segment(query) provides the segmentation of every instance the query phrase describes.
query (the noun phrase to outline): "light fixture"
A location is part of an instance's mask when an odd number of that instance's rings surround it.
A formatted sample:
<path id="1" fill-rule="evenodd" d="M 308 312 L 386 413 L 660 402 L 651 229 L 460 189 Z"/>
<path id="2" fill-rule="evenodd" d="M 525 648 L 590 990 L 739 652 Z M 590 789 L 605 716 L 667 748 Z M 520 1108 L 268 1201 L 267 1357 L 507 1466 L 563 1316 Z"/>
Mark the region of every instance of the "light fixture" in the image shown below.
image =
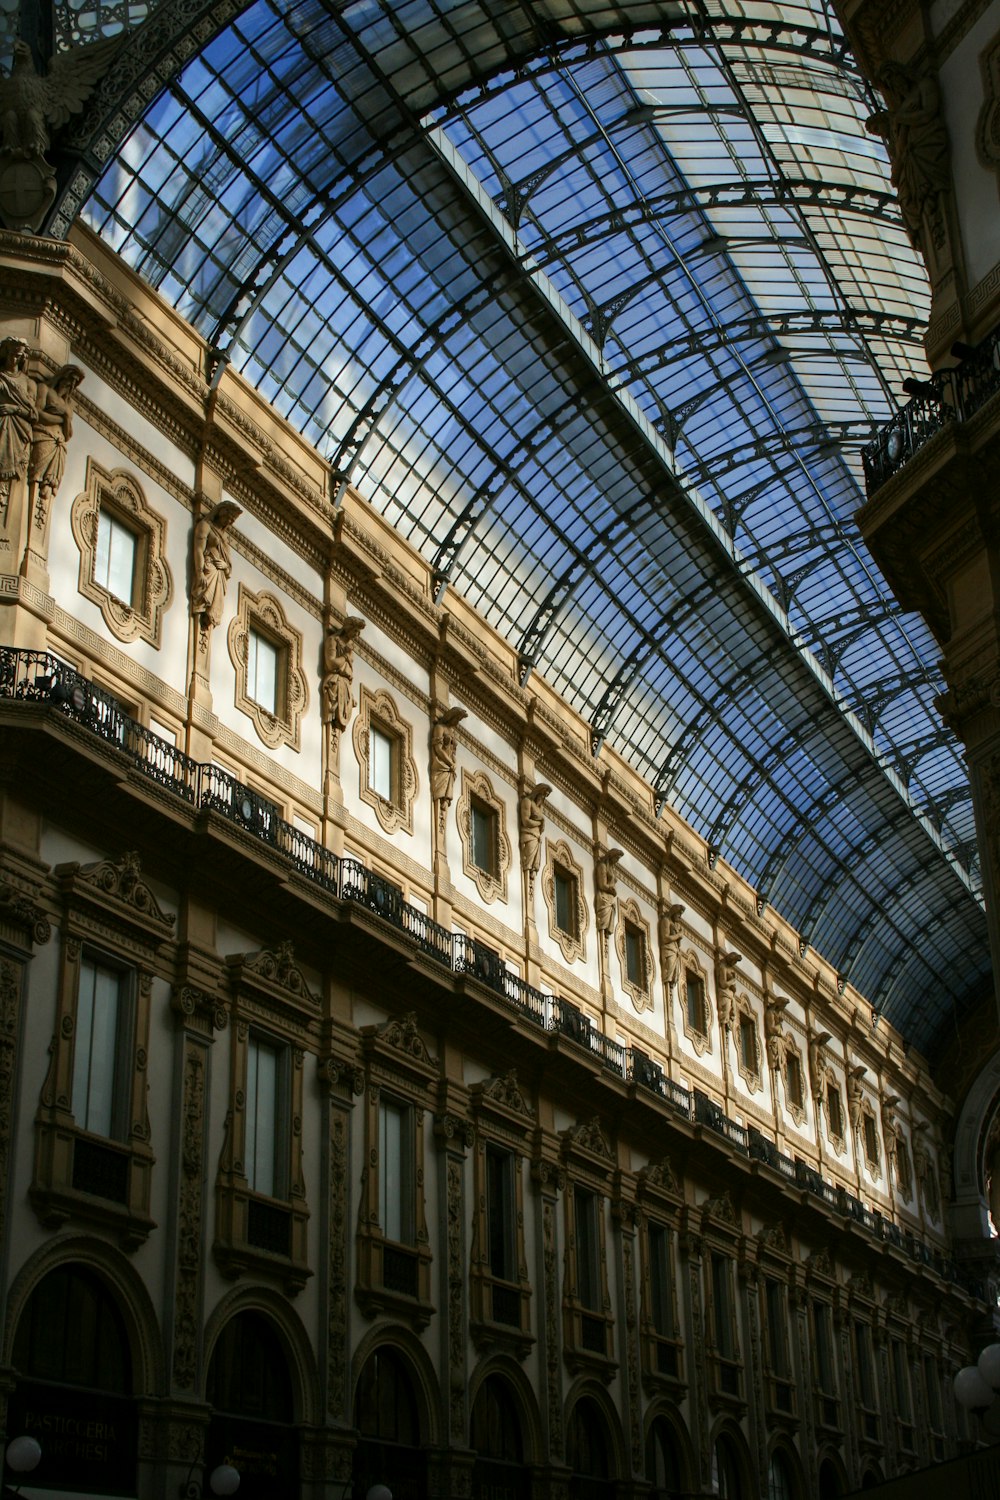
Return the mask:
<path id="1" fill-rule="evenodd" d="M 992 1343 L 984 1348 L 980 1354 L 977 1363 L 978 1370 L 984 1381 L 995 1393 L 1000 1391 L 1000 1343 Z"/>
<path id="2" fill-rule="evenodd" d="M 953 1386 L 955 1398 L 965 1410 L 975 1413 L 984 1413 L 994 1401 L 994 1393 L 981 1374 L 977 1366 L 970 1365 L 960 1369 L 954 1378 Z"/>
<path id="3" fill-rule="evenodd" d="M 41 1460 L 42 1450 L 37 1440 L 29 1435 L 22 1435 L 13 1439 L 7 1446 L 5 1456 L 7 1466 L 15 1473 L 26 1474 L 34 1470 Z"/>
<path id="4" fill-rule="evenodd" d="M 393 1500 L 392 1493 L 389 1487 L 382 1483 L 376 1483 L 369 1488 L 366 1494 L 365 1500 Z"/>
<path id="5" fill-rule="evenodd" d="M 230 1464 L 224 1463 L 219 1465 L 214 1469 L 209 1477 L 209 1487 L 213 1494 L 222 1497 L 233 1496 L 240 1486 L 240 1475 L 238 1470 Z"/>

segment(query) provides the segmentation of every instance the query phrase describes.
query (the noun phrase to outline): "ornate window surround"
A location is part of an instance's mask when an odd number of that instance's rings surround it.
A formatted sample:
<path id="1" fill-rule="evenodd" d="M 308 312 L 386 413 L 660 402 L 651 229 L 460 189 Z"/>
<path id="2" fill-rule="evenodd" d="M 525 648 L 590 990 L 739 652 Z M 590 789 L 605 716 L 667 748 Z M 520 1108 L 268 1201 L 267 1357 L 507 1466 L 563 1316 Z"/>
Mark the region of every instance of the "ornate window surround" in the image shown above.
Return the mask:
<path id="1" fill-rule="evenodd" d="M 507 1348 L 520 1360 L 526 1358 L 534 1341 L 531 1332 L 531 1283 L 528 1271 L 524 1218 L 524 1188 L 525 1166 L 536 1125 L 535 1111 L 521 1090 L 514 1071 L 471 1086 L 470 1109 L 475 1128 L 473 1163 L 474 1186 L 472 1244 L 470 1263 L 470 1330 L 476 1349 Z M 491 1272 L 488 1251 L 487 1150 L 491 1145 L 509 1152 L 513 1160 L 515 1213 L 514 1252 L 517 1269 L 517 1283 L 500 1282 Z M 500 1323 L 493 1317 L 494 1288 L 518 1299 L 519 1323 Z"/>
<path id="2" fill-rule="evenodd" d="M 155 1226 L 150 1216 L 153 1155 L 147 1109 L 147 1065 L 152 987 L 158 948 L 172 935 L 174 918 L 165 914 L 141 876 L 137 856 L 126 853 L 118 863 L 106 860 L 84 866 L 76 863 L 59 866 L 55 872 L 65 909 L 57 986 L 55 1026 L 49 1065 L 36 1114 L 34 1175 L 29 1194 L 38 1217 L 47 1228 L 57 1228 L 69 1219 L 82 1219 L 111 1230 L 127 1250 L 137 1248 Z M 133 976 L 127 1000 L 130 1015 L 119 1077 L 126 1095 L 121 1102 L 125 1125 L 123 1139 L 96 1137 L 80 1127 L 73 1114 L 72 1086 L 81 964 L 84 950 Z M 105 1170 L 121 1184 L 121 1194 L 105 1196 L 78 1187 L 84 1150 L 98 1175 Z"/>
<path id="3" fill-rule="evenodd" d="M 488 776 L 482 771 L 469 771 L 463 768 L 461 778 L 462 789 L 457 808 L 457 818 L 463 858 L 463 872 L 474 883 L 482 901 L 488 905 L 498 899 L 506 903 L 508 898 L 508 873 L 512 858 L 511 844 L 506 831 L 506 811 L 504 802 L 495 792 Z M 487 871 L 472 862 L 472 804 L 475 799 L 487 807 L 495 820 L 495 870 Z"/>
<path id="4" fill-rule="evenodd" d="M 595 1372 L 607 1380 L 617 1364 L 612 1351 L 614 1327 L 607 1268 L 607 1247 L 610 1239 L 608 1215 L 615 1165 L 612 1149 L 598 1118 L 594 1117 L 562 1132 L 561 1157 L 565 1172 L 564 1212 L 565 1244 L 563 1299 L 564 1335 L 564 1358 L 571 1373 Z M 578 1190 L 593 1195 L 596 1207 L 596 1242 L 598 1258 L 599 1309 L 585 1307 L 581 1299 L 579 1254 L 576 1225 L 576 1195 Z"/>
<path id="5" fill-rule="evenodd" d="M 833 1069 L 827 1067 L 824 1082 L 824 1099 L 826 1119 L 826 1131 L 828 1139 L 833 1146 L 838 1155 L 844 1155 L 846 1148 L 846 1117 L 843 1093 L 840 1082 Z M 840 1110 L 840 1132 L 833 1129 L 830 1117 L 829 1101 L 831 1088 L 839 1100 Z"/>
<path id="6" fill-rule="evenodd" d="M 869 1175 L 878 1180 L 882 1175 L 878 1124 L 874 1109 L 866 1097 L 861 1103 L 860 1132 L 862 1151 L 861 1155 Z M 875 1148 L 871 1154 L 870 1147 Z"/>
<path id="7" fill-rule="evenodd" d="M 212 1254 L 225 1275 L 235 1278 L 247 1271 L 277 1277 L 288 1295 L 296 1295 L 312 1273 L 307 1263 L 307 1209 L 302 1154 L 303 1072 L 305 1050 L 321 1008 L 295 961 L 291 944 L 283 944 L 276 949 L 235 955 L 226 959 L 231 996 L 230 1103 L 216 1180 L 216 1235 Z M 287 1053 L 286 1127 L 278 1132 L 281 1176 L 287 1183 L 287 1199 L 272 1199 L 251 1190 L 245 1168 L 247 1076 L 250 1033 Z"/>
<path id="8" fill-rule="evenodd" d="M 678 1400 L 685 1385 L 684 1364 L 685 1347 L 679 1316 L 679 1286 L 677 1276 L 677 1230 L 678 1216 L 683 1206 L 683 1186 L 678 1180 L 668 1159 L 664 1157 L 639 1171 L 636 1189 L 636 1199 L 640 1217 L 640 1337 L 643 1386 L 650 1392 L 668 1391 Z M 651 1226 L 667 1235 L 668 1270 L 671 1284 L 671 1305 L 674 1327 L 672 1336 L 657 1329 L 654 1322 L 650 1235 Z M 673 1373 L 663 1368 L 665 1363 L 674 1363 Z M 667 1358 L 661 1353 L 666 1348 Z"/>
<path id="9" fill-rule="evenodd" d="M 75 497 L 70 512 L 71 530 L 80 553 L 78 592 L 99 608 L 108 630 L 124 644 L 141 638 L 159 650 L 163 615 L 172 595 L 172 577 L 165 555 L 166 521 L 150 509 L 138 481 L 121 467 L 107 472 L 94 458 L 87 458 L 86 489 Z M 136 537 L 136 551 L 132 598 L 122 601 L 94 579 L 99 519 L 102 509 L 119 521 Z"/>
<path id="10" fill-rule="evenodd" d="M 391 695 L 384 689 L 373 690 L 362 684 L 359 690 L 359 707 L 352 726 L 352 740 L 360 771 L 359 794 L 362 802 L 372 807 L 382 829 L 390 834 L 400 831 L 413 834 L 413 808 L 418 788 L 417 768 L 412 752 L 412 726 L 401 716 Z M 382 798 L 371 785 L 369 757 L 373 724 L 392 742 L 391 795 L 389 799 Z"/>
<path id="11" fill-rule="evenodd" d="M 288 623 L 279 600 L 267 592 L 255 594 L 242 583 L 239 587 L 237 610 L 227 631 L 227 644 L 236 679 L 235 706 L 252 720 L 259 738 L 272 750 L 284 744 L 297 751 L 300 746 L 301 720 L 308 703 L 308 686 L 302 666 L 302 636 Z M 274 644 L 279 653 L 279 671 L 276 695 L 277 712 L 272 714 L 249 695 L 247 678 L 248 642 L 251 630 L 256 630 Z"/>
<path id="12" fill-rule="evenodd" d="M 807 1115 L 805 1104 L 805 1079 L 803 1055 L 793 1037 L 787 1033 L 783 1039 L 782 1058 L 782 1082 L 785 1106 L 793 1121 L 800 1127 L 805 1126 Z M 798 1064 L 798 1074 L 800 1082 L 799 1093 L 800 1097 L 798 1103 L 792 1098 L 788 1085 L 789 1059 L 794 1057 Z"/>
<path id="13" fill-rule="evenodd" d="M 548 916 L 548 934 L 558 946 L 566 963 L 584 961 L 586 956 L 586 935 L 589 924 L 589 914 L 583 895 L 583 869 L 575 860 L 569 844 L 563 840 L 551 841 L 546 839 L 546 861 L 542 875 L 541 888 Z M 556 916 L 555 880 L 557 865 L 575 884 L 577 926 L 575 935 L 566 931 L 557 925 Z"/>
<path id="14" fill-rule="evenodd" d="M 618 901 L 618 919 L 615 932 L 614 941 L 620 964 L 622 985 L 638 1013 L 653 1009 L 653 987 L 654 971 L 649 924 L 644 918 L 637 902 L 632 897 Z M 629 978 L 627 962 L 627 926 L 640 936 L 642 948 L 641 956 L 644 973 L 644 983 L 639 985 Z"/>
<path id="15" fill-rule="evenodd" d="M 406 1321 L 419 1332 L 431 1319 L 431 1253 L 424 1188 L 425 1156 L 425 1118 L 439 1074 L 439 1064 L 429 1053 L 412 1013 L 360 1029 L 364 1072 L 364 1159 L 366 1163 L 358 1215 L 355 1298 L 366 1318 L 388 1314 Z M 397 1257 L 412 1266 L 415 1296 L 386 1287 L 385 1262 L 386 1241 L 379 1219 L 380 1187 L 379 1126 L 381 1093 L 412 1110 L 413 1188 L 413 1246 L 391 1245 Z"/>
<path id="16" fill-rule="evenodd" d="M 733 1029 L 738 1073 L 751 1094 L 760 1092 L 763 1086 L 763 1052 L 761 1040 L 759 1019 L 748 994 L 743 991 L 738 993 L 734 1005 Z M 753 1031 L 754 1054 L 756 1061 L 754 1068 L 749 1067 L 744 1057 L 742 1022 L 747 1019 L 752 1025 Z"/>
<path id="17" fill-rule="evenodd" d="M 678 1000 L 681 1010 L 683 1033 L 690 1041 L 697 1055 L 701 1056 L 712 1051 L 711 1024 L 711 1003 L 709 997 L 707 972 L 692 949 L 683 949 L 681 953 L 681 967 L 684 983 L 677 986 Z M 688 978 L 693 978 L 700 983 L 704 1030 L 696 1030 L 690 1023 L 687 987 Z"/>

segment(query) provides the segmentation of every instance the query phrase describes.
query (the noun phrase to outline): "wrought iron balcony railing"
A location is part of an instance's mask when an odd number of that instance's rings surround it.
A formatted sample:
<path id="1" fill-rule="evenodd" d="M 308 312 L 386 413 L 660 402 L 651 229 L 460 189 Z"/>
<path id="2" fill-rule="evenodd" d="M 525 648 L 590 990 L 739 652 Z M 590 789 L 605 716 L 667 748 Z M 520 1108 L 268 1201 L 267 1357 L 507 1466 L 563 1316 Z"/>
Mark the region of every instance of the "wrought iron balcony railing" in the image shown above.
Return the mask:
<path id="1" fill-rule="evenodd" d="M 585 1050 L 606 1071 L 670 1104 L 688 1122 L 708 1128 L 740 1156 L 770 1167 L 838 1215 L 849 1218 L 879 1240 L 887 1240 L 944 1277 L 972 1290 L 955 1266 L 910 1233 L 905 1234 L 844 1189 L 832 1187 L 808 1164 L 789 1157 L 755 1127 L 742 1126 L 699 1090 L 692 1092 L 666 1076 L 661 1065 L 642 1050 L 608 1038 L 571 1000 L 541 992 L 510 970 L 497 950 L 465 934 L 450 932 L 404 899 L 402 889 L 353 858 L 340 858 L 282 818 L 275 804 L 216 765 L 199 763 L 125 714 L 113 697 L 50 653 L 0 647 L 0 700 L 43 706 L 82 727 L 101 740 L 135 772 L 173 793 L 195 811 L 218 815 L 287 861 L 293 870 L 337 900 L 363 908 L 407 938 L 416 949 L 447 970 L 475 979 L 516 1015 L 538 1028 L 540 1035 L 563 1036 Z"/>
<path id="2" fill-rule="evenodd" d="M 879 431 L 875 439 L 862 450 L 866 492 L 870 497 L 910 460 L 925 444 L 948 424 L 969 420 L 1000 388 L 1000 329 L 996 329 L 978 345 L 964 353 L 956 367 L 937 372 L 920 385 L 919 391 Z"/>

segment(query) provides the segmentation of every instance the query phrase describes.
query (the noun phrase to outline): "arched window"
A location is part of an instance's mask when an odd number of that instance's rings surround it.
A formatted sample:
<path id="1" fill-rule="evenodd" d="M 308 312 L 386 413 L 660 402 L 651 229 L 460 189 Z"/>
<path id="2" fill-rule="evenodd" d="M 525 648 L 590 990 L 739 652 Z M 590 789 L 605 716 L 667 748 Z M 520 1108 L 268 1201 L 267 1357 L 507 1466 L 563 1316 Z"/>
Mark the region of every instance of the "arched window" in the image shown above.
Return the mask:
<path id="1" fill-rule="evenodd" d="M 716 1487 L 721 1500 L 744 1500 L 746 1492 L 743 1482 L 743 1472 L 739 1457 L 732 1439 L 723 1434 L 716 1441 L 715 1452 Z"/>
<path id="2" fill-rule="evenodd" d="M 768 1472 L 768 1500 L 798 1500 L 798 1491 L 794 1480 L 791 1466 L 787 1457 L 780 1449 L 776 1449 L 771 1455 Z"/>
<path id="3" fill-rule="evenodd" d="M 226 1323 L 213 1348 L 206 1383 L 206 1397 L 213 1410 L 206 1442 L 206 1474 L 220 1463 L 229 1463 L 240 1472 L 239 1500 L 271 1500 L 279 1492 L 283 1500 L 293 1500 L 298 1493 L 299 1441 L 296 1427 L 292 1378 L 285 1349 L 274 1323 L 262 1313 L 250 1310 L 236 1314 Z"/>
<path id="4" fill-rule="evenodd" d="M 361 1370 L 355 1394 L 354 1421 L 361 1435 L 354 1453 L 352 1476 L 352 1493 L 363 1497 L 374 1484 L 386 1484 L 397 1500 L 407 1500 L 425 1493 L 426 1465 L 417 1395 L 410 1367 L 402 1355 L 391 1346 L 381 1345 L 371 1354 Z"/>
<path id="5" fill-rule="evenodd" d="M 614 1493 L 611 1452 L 611 1441 L 605 1417 L 596 1402 L 583 1396 L 574 1407 L 568 1423 L 566 1441 L 566 1457 L 572 1472 L 569 1489 L 570 1500 L 603 1500 Z"/>
<path id="6" fill-rule="evenodd" d="M 18 1322 L 13 1348 L 13 1364 L 19 1380 L 8 1404 L 7 1436 L 34 1435 L 42 1446 L 42 1457 L 31 1478 L 42 1489 L 93 1490 L 107 1495 L 136 1493 L 137 1425 L 130 1344 L 119 1302 L 107 1283 L 89 1267 L 65 1264 L 47 1274 L 32 1293 Z"/>
<path id="7" fill-rule="evenodd" d="M 653 1487 L 651 1500 L 670 1500 L 684 1491 L 687 1487 L 684 1481 L 683 1468 L 676 1437 L 668 1421 L 660 1417 L 652 1423 L 646 1445 L 646 1477 Z"/>
<path id="8" fill-rule="evenodd" d="M 826 1458 L 821 1465 L 819 1471 L 819 1500 L 839 1500 L 844 1491 L 839 1472 L 832 1460 Z"/>
<path id="9" fill-rule="evenodd" d="M 473 1500 L 483 1496 L 506 1496 L 513 1500 L 528 1500 L 531 1490 L 531 1476 L 524 1463 L 524 1447 L 519 1410 L 507 1380 L 492 1374 L 483 1383 L 476 1397 L 471 1416 L 471 1444 L 476 1453 L 472 1482 Z"/>

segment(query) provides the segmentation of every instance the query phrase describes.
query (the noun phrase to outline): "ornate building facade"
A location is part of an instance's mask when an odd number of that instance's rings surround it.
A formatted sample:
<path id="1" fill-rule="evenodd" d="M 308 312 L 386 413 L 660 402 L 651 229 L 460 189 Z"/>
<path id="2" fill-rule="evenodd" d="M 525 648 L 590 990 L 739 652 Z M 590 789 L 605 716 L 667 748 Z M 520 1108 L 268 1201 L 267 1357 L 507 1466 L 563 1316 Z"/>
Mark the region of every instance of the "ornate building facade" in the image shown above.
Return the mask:
<path id="1" fill-rule="evenodd" d="M 949 1387 L 984 1319 L 983 1301 L 956 1274 L 946 1219 L 951 1108 L 923 1060 L 770 909 L 606 747 L 593 756 L 586 726 L 539 678 L 522 688 L 511 648 L 456 597 L 437 603 L 426 563 L 348 489 L 335 499 L 317 453 L 231 372 L 202 400 L 203 345 L 184 322 L 83 230 L 68 242 L 4 238 L 5 441 L 15 456 L 3 526 L 2 795 L 4 1393 L 7 1435 L 35 1434 L 43 1447 L 37 1487 L 168 1497 L 227 1458 L 247 1495 L 341 1496 L 385 1482 L 399 1500 L 420 1496 L 834 1495 L 955 1453 L 967 1434 Z"/>

